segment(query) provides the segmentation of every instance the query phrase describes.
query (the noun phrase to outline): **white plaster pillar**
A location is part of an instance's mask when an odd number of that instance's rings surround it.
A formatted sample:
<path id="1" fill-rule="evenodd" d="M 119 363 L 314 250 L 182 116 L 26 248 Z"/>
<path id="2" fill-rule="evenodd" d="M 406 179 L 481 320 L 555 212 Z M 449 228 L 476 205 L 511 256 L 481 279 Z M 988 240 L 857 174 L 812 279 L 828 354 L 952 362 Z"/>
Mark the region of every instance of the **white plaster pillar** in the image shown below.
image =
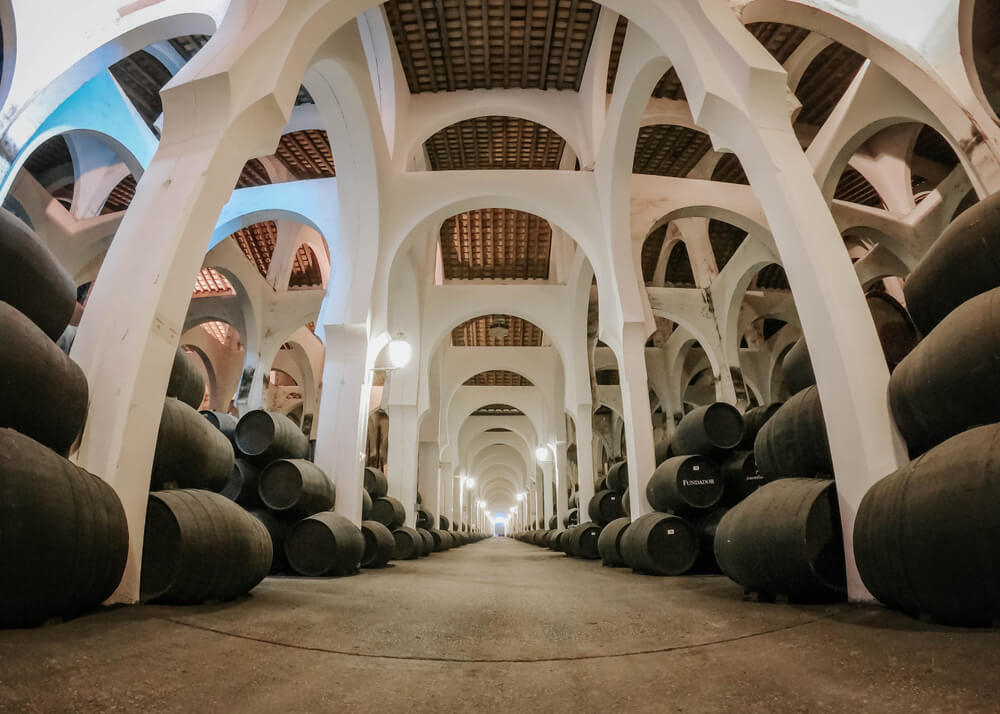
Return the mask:
<path id="1" fill-rule="evenodd" d="M 581 524 L 590 519 L 587 513 L 588 505 L 594 494 L 594 449 L 592 404 L 578 404 L 574 421 L 576 432 L 577 458 L 579 487 L 578 500 L 578 520 Z"/>
<path id="2" fill-rule="evenodd" d="M 622 353 L 619 358 L 621 389 L 628 466 L 631 515 L 632 520 L 652 511 L 645 498 L 646 485 L 655 467 L 655 462 L 652 425 L 649 403 L 645 356 L 646 327 L 644 323 L 630 323 L 623 326 Z"/>
<path id="3" fill-rule="evenodd" d="M 567 492 L 568 476 L 567 458 L 566 453 L 567 445 L 567 441 L 558 441 L 554 443 L 555 459 L 554 465 L 556 490 L 556 500 L 557 528 L 561 528 L 563 523 L 567 516 L 568 512 L 568 496 Z"/>
<path id="4" fill-rule="evenodd" d="M 367 417 L 371 388 L 370 373 L 366 371 L 368 344 L 367 325 L 328 325 L 324 328 L 326 339 L 326 350 L 323 375 L 323 387 L 316 431 L 317 437 L 315 462 L 336 484 L 336 511 L 357 524 L 361 523 L 365 441 L 367 432 Z"/>
<path id="5" fill-rule="evenodd" d="M 406 510 L 406 526 L 415 527 L 416 520 L 415 509 L 416 505 L 419 433 L 417 427 L 417 406 L 409 404 L 390 404 L 388 408 L 389 424 L 387 468 L 387 477 L 389 481 L 389 494 L 402 502 Z"/>
<path id="6" fill-rule="evenodd" d="M 542 501 L 543 507 L 543 529 L 548 529 L 548 523 L 549 519 L 554 513 L 553 490 L 553 479 L 554 463 L 551 459 L 540 463 L 543 474 L 543 497 Z"/>
<path id="7" fill-rule="evenodd" d="M 438 459 L 439 447 L 436 442 L 420 442 L 418 449 L 418 488 L 423 500 L 423 507 L 433 514 L 432 528 L 439 528 L 439 519 L 441 514 L 440 487 L 441 482 Z"/>

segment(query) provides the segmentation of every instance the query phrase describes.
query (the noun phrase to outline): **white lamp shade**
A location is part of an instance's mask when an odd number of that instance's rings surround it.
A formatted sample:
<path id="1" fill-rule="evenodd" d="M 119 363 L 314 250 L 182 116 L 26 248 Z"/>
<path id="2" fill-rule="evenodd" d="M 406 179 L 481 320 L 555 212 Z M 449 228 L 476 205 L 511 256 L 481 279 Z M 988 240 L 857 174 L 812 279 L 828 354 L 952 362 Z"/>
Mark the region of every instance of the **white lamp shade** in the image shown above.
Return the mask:
<path id="1" fill-rule="evenodd" d="M 410 344 L 403 339 L 397 338 L 391 341 L 387 346 L 388 358 L 390 363 L 393 368 L 401 368 L 406 366 L 410 361 L 412 354 L 412 348 Z"/>
<path id="2" fill-rule="evenodd" d="M 536 459 L 539 461 L 548 461 L 550 457 L 550 449 L 546 446 L 538 446 L 535 451 Z"/>

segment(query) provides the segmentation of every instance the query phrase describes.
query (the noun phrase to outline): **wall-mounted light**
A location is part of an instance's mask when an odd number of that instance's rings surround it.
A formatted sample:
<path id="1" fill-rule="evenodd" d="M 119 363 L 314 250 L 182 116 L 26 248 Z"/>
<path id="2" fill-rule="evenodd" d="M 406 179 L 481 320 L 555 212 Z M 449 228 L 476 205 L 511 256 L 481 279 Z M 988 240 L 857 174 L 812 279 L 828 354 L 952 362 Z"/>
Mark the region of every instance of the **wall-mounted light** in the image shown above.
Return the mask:
<path id="1" fill-rule="evenodd" d="M 412 347 L 406 340 L 404 335 L 401 331 L 393 340 L 388 343 L 387 350 L 388 358 L 392 368 L 397 369 L 405 367 L 409 362 L 412 356 Z"/>
<path id="2" fill-rule="evenodd" d="M 539 461 L 545 462 L 549 460 L 551 453 L 549 447 L 544 445 L 541 445 L 536 448 L 535 452 L 536 458 Z"/>
<path id="3" fill-rule="evenodd" d="M 526 496 L 527 495 L 523 492 L 519 492 L 516 496 L 516 497 L 519 502 L 524 500 Z"/>
<path id="4" fill-rule="evenodd" d="M 466 477 L 465 482 L 467 488 L 472 489 L 475 485 L 476 482 L 474 478 L 468 477 Z"/>

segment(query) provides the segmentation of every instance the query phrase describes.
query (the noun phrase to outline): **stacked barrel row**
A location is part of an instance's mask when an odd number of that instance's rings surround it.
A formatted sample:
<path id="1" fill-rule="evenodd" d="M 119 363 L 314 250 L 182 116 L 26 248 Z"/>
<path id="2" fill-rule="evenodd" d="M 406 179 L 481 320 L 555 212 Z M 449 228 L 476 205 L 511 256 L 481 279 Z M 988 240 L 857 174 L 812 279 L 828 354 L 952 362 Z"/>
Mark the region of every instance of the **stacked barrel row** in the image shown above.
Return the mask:
<path id="1" fill-rule="evenodd" d="M 75 286 L 69 276 L 28 226 L 5 210 L 0 212 L 0 395 L 0 627 L 31 627 L 54 617 L 70 618 L 100 605 L 117 588 L 124 570 L 128 551 L 128 532 L 124 511 L 115 491 L 102 480 L 66 459 L 75 448 L 85 424 L 89 399 L 88 383 L 81 369 L 57 344 L 78 309 Z"/>
<path id="2" fill-rule="evenodd" d="M 385 564 L 390 560 L 412 560 L 480 540 L 480 536 L 466 531 L 450 530 L 451 524 L 443 515 L 436 522 L 435 515 L 421 505 L 421 495 L 417 493 L 416 514 L 416 529 L 405 525 L 407 513 L 403 504 L 397 499 L 388 495 L 389 483 L 385 474 L 377 468 L 367 467 L 364 474 L 364 522 L 361 526 L 365 532 L 366 548 L 378 535 L 379 551 L 378 562 L 364 567 L 377 567 Z"/>
<path id="3" fill-rule="evenodd" d="M 1000 268 L 996 259 L 1000 245 L 1000 194 L 994 194 L 961 214 L 946 229 L 907 278 L 904 291 L 908 309 L 924 337 L 890 376 L 889 405 L 913 460 L 872 487 L 863 499 L 855 521 L 854 548 L 858 568 L 865 585 L 879 601 L 913 615 L 926 615 L 946 623 L 978 626 L 1000 621 L 1000 475 L 1000 290 Z"/>

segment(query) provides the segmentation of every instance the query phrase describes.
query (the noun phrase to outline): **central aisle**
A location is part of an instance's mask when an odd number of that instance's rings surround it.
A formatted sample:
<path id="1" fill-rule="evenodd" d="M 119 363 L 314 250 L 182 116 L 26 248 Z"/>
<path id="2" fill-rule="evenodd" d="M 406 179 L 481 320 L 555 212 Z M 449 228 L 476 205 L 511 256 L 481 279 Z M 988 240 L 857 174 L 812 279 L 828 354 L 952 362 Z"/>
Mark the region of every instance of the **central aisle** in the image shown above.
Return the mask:
<path id="1" fill-rule="evenodd" d="M 244 601 L 195 607 L 145 606 L 119 609 L 32 631 L 0 632 L 0 710 L 93 711 L 127 703 L 128 710 L 313 711 L 467 711 L 719 711 L 723 709 L 836 711 L 853 708 L 904 711 L 919 706 L 952 710 L 992 706 L 992 673 L 1000 666 L 1000 633 L 963 633 L 922 624 L 886 610 L 847 606 L 792 606 L 743 602 L 740 588 L 721 576 L 653 578 L 570 558 L 512 540 L 498 538 L 354 577 L 335 579 L 269 578 Z"/>

